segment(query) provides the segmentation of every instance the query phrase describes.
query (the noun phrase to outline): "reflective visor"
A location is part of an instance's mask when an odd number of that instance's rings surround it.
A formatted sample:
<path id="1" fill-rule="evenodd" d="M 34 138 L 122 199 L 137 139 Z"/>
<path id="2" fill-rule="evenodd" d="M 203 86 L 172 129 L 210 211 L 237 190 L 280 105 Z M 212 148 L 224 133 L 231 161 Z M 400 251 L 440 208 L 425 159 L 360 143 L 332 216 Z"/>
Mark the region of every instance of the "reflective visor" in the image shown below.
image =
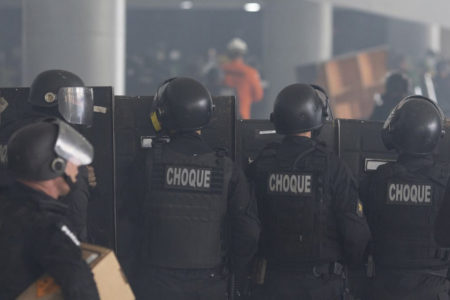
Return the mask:
<path id="1" fill-rule="evenodd" d="M 61 157 L 77 165 L 87 165 L 93 162 L 94 151 L 93 147 L 88 140 L 69 125 L 61 121 L 58 121 L 59 129 L 57 140 L 55 146 L 55 152 Z"/>
<path id="2" fill-rule="evenodd" d="M 58 109 L 61 115 L 68 123 L 73 124 L 91 126 L 93 118 L 93 108 L 94 104 L 93 97 L 93 89 L 85 87 L 64 87 L 59 89 L 57 98 L 58 100 Z"/>

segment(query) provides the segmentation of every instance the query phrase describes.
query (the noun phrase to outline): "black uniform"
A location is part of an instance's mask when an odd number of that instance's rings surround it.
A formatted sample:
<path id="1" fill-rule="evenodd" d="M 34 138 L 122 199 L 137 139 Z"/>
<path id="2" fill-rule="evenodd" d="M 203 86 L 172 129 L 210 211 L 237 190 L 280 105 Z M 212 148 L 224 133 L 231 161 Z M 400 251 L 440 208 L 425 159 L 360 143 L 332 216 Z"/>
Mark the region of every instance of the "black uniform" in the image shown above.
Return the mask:
<path id="1" fill-rule="evenodd" d="M 449 176 L 448 165 L 441 165 L 434 162 L 431 154 L 423 156 L 415 156 L 408 154 L 401 154 L 397 162 L 383 165 L 369 178 L 368 189 L 361 193 L 364 202 L 369 223 L 373 236 L 373 252 L 376 268 L 376 275 L 368 295 L 367 299 L 448 299 L 448 281 L 446 277 L 447 273 L 449 254 L 447 250 L 438 247 L 434 240 L 434 224 L 438 210 L 441 204 L 446 182 Z"/>
<path id="2" fill-rule="evenodd" d="M 16 182 L 7 193 L 2 195 L 0 215 L 0 300 L 14 299 L 39 277 L 45 273 L 51 275 L 62 289 L 64 299 L 99 299 L 98 293 L 92 274 L 87 265 L 82 259 L 79 243 L 66 224 L 67 206 L 45 194 L 20 184 Z"/>
<path id="3" fill-rule="evenodd" d="M 77 181 L 71 191 L 68 195 L 60 198 L 60 200 L 68 205 L 68 210 L 67 221 L 70 226 L 79 239 L 84 242 L 88 240 L 87 229 L 87 212 L 91 191 L 88 184 L 88 172 L 86 166 L 80 166 Z M 35 122 L 40 119 L 48 117 L 47 115 L 36 112 L 28 112 L 22 115 L 21 119 L 7 123 L 0 129 L 0 147 L 1 151 L 4 151 L 4 155 L 0 156 L 0 189 L 3 190 L 13 183 L 13 178 L 7 173 L 6 166 L 7 161 L 6 152 L 8 140 L 15 131 L 27 125 Z"/>
<path id="4" fill-rule="evenodd" d="M 132 178 L 138 190 L 136 195 L 138 212 L 139 227 L 142 231 L 139 237 L 139 249 L 136 294 L 139 299 L 226 299 L 227 283 L 227 269 L 240 276 L 256 251 L 259 232 L 259 226 L 255 203 L 250 196 L 248 185 L 245 176 L 223 153 L 214 151 L 195 133 L 182 133 L 171 137 L 171 141 L 165 144 L 157 143 L 144 155 L 143 164 L 137 167 L 138 176 Z"/>
<path id="5" fill-rule="evenodd" d="M 443 202 L 437 216 L 435 223 L 435 240 L 439 246 L 444 247 L 450 248 L 450 233 L 448 229 L 450 228 L 450 179 L 447 183 L 446 188 L 444 195 Z"/>
<path id="6" fill-rule="evenodd" d="M 262 227 L 260 255 L 267 260 L 267 272 L 264 284 L 259 292 L 255 294 L 255 299 L 341 299 L 344 292 L 343 264 L 361 262 L 370 235 L 357 194 L 357 185 L 348 168 L 341 160 L 313 139 L 299 136 L 286 136 L 281 144 L 272 144 L 265 148 L 250 169 L 250 176 L 255 186 Z"/>

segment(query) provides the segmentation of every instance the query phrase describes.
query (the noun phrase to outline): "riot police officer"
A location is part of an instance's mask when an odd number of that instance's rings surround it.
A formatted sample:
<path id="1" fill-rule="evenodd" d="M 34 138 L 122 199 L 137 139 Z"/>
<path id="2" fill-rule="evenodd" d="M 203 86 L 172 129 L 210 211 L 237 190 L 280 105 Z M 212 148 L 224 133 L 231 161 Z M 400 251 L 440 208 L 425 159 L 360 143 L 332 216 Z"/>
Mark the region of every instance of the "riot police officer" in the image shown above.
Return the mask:
<path id="1" fill-rule="evenodd" d="M 16 180 L 12 187 L 2 195 L 0 214 L 0 299 L 14 299 L 40 276 L 47 272 L 61 288 L 64 299 L 99 299 L 98 292 L 91 271 L 81 256 L 80 243 L 68 224 L 66 219 L 68 206 L 59 199 L 69 193 L 77 180 L 78 166 L 89 164 L 93 157 L 93 147 L 87 140 L 68 125 L 56 119 L 47 119 L 24 127 L 13 134 L 8 144 L 8 168 Z"/>
<path id="2" fill-rule="evenodd" d="M 443 114 L 437 105 L 429 99 L 421 96 L 410 96 L 405 98 L 394 108 L 385 122 L 382 131 L 383 141 L 387 149 L 395 149 L 399 155 L 397 161 L 380 166 L 368 179 L 367 189 L 360 192 L 365 205 L 368 220 L 373 236 L 373 254 L 376 268 L 375 276 L 366 299 L 448 299 L 448 282 L 446 278 L 449 261 L 448 251 L 439 247 L 434 240 L 434 224 L 438 208 L 441 204 L 444 191 L 449 175 L 448 165 L 439 164 L 433 160 L 432 154 L 443 134 Z"/>
<path id="3" fill-rule="evenodd" d="M 26 110 L 18 119 L 4 125 L 0 133 L 0 143 L 3 144 L 3 148 L 14 131 L 42 117 L 51 116 L 61 118 L 72 126 L 79 130 L 92 125 L 93 113 L 93 90 L 84 86 L 84 83 L 80 77 L 70 72 L 62 70 L 49 70 L 41 73 L 36 77 L 31 85 L 28 103 L 31 104 L 31 110 Z M 95 173 L 91 166 L 80 166 L 79 177 L 70 194 L 61 199 L 69 205 L 69 223 L 78 237 L 83 241 L 87 241 L 87 211 L 91 190 L 96 184 Z M 0 186 L 6 187 L 11 183 L 11 179 L 7 173 L 5 167 L 7 160 L 3 161 L 3 168 L 0 168 Z"/>
<path id="4" fill-rule="evenodd" d="M 325 93 L 320 87 L 303 84 L 293 84 L 284 88 L 277 96 L 271 118 L 277 133 L 285 135 L 281 143 L 269 144 L 260 154 L 250 167 L 249 174 L 255 188 L 262 227 L 260 249 L 259 254 L 262 268 L 258 272 L 257 277 L 262 285 L 255 295 L 255 299 L 342 299 L 344 292 L 344 264 L 359 263 L 362 259 L 370 233 L 358 199 L 357 184 L 348 167 L 323 144 L 314 137 L 323 125 L 328 115 L 328 101 Z"/>
<path id="5" fill-rule="evenodd" d="M 250 196 L 250 191 L 244 174 L 226 155 L 225 151 L 211 149 L 201 138 L 201 129 L 209 123 L 214 107 L 209 93 L 205 87 L 193 79 L 180 77 L 169 79 L 160 86 L 154 98 L 151 121 L 155 130 L 169 137 L 170 142 L 154 141 L 153 146 L 143 154 L 143 160 L 137 164 L 137 176 L 131 179 L 143 190 L 135 196 L 138 200 L 139 226 L 142 230 L 140 241 L 139 267 L 136 288 L 137 297 L 143 299 L 226 299 L 228 272 L 235 273 L 240 279 L 257 248 L 259 229 L 255 203 Z M 141 175 L 145 168 L 145 176 Z"/>

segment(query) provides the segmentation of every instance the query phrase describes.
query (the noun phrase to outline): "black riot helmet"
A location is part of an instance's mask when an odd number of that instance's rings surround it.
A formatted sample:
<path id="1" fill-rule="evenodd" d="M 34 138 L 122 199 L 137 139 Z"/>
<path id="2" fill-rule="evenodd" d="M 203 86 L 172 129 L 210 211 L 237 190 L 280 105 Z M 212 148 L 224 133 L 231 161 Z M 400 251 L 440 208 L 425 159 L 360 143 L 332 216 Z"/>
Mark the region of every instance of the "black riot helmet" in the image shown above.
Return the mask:
<path id="1" fill-rule="evenodd" d="M 387 149 L 396 149 L 398 153 L 403 153 L 415 155 L 424 155 L 432 153 L 438 143 L 440 138 L 444 135 L 444 116 L 441 110 L 435 102 L 425 97 L 417 95 L 413 95 L 405 98 L 397 104 L 386 120 L 382 129 L 382 139 Z"/>
<path id="2" fill-rule="evenodd" d="M 209 123 L 214 107 L 210 93 L 202 84 L 191 78 L 179 77 L 167 80 L 159 87 L 154 98 L 153 107 L 151 115 L 151 119 L 153 126 L 157 132 L 163 130 L 169 133 L 176 132 L 185 132 L 194 131 L 203 128 Z"/>
<path id="3" fill-rule="evenodd" d="M 91 163 L 93 158 L 93 147 L 85 138 L 69 125 L 55 118 L 49 118 L 40 120 L 24 127 L 15 132 L 9 140 L 7 149 L 8 161 L 8 169 L 14 177 L 21 179 L 35 181 L 41 181 L 48 180 L 64 175 L 68 160 L 77 165 L 86 165 Z"/>
<path id="4" fill-rule="evenodd" d="M 275 101 L 273 113 L 270 115 L 270 119 L 273 123 L 278 134 L 292 134 L 306 132 L 320 129 L 329 115 L 328 97 L 325 91 L 320 87 L 315 85 L 299 84 L 290 85 L 281 90 L 277 96 Z"/>
<path id="5" fill-rule="evenodd" d="M 28 100 L 35 110 L 57 117 L 61 117 L 69 123 L 76 125 L 83 125 L 88 126 L 92 125 L 93 113 L 93 89 L 85 86 L 81 78 L 73 73 L 62 70 L 48 70 L 41 73 L 34 79 L 30 89 L 30 94 Z"/>

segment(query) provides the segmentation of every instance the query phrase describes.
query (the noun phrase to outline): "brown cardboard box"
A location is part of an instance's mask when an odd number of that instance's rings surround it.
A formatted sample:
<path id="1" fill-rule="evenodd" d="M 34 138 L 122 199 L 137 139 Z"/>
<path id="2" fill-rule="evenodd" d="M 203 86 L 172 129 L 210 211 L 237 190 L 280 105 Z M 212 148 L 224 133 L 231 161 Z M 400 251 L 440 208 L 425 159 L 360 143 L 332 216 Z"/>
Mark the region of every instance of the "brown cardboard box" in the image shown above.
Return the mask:
<path id="1" fill-rule="evenodd" d="M 81 245 L 83 257 L 90 266 L 96 282 L 101 300 L 134 300 L 135 298 L 131 289 L 122 271 L 114 253 L 112 250 L 98 246 L 86 244 Z M 62 300 L 63 298 L 59 287 L 49 275 L 43 275 L 17 298 L 17 300 Z"/>

